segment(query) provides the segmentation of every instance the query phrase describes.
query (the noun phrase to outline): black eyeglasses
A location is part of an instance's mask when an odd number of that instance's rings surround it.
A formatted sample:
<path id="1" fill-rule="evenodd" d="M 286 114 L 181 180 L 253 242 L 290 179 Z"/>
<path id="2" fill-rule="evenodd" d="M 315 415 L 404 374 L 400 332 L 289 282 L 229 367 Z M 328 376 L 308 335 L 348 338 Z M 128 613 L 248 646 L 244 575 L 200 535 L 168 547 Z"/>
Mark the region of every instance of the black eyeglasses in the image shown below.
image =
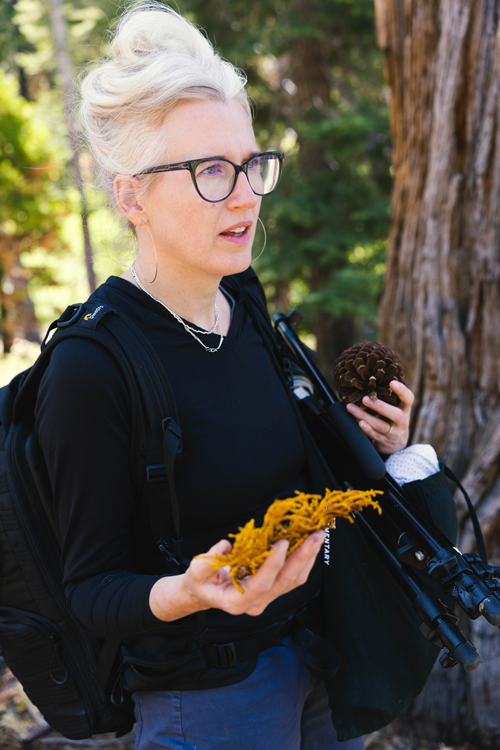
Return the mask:
<path id="1" fill-rule="evenodd" d="M 148 168 L 133 177 L 172 171 L 189 170 L 195 187 L 201 198 L 209 202 L 220 202 L 226 199 L 233 191 L 240 171 L 245 173 L 251 188 L 255 194 L 261 196 L 269 194 L 274 191 L 278 184 L 281 174 L 284 152 L 278 151 L 263 153 L 253 156 L 241 165 L 236 164 L 224 158 L 214 157 L 187 161 L 179 163 Z"/>

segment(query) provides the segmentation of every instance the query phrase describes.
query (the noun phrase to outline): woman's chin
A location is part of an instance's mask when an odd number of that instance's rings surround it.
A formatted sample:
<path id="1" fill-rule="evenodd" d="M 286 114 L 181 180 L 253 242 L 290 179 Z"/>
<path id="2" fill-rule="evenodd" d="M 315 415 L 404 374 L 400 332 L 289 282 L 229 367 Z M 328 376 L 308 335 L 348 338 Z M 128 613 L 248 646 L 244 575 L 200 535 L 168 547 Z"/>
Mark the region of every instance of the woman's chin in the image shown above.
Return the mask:
<path id="1" fill-rule="evenodd" d="M 223 263 L 220 265 L 224 267 L 222 275 L 226 276 L 240 273 L 246 270 L 250 266 L 252 259 L 251 246 L 250 248 L 240 249 L 240 251 L 225 257 Z"/>

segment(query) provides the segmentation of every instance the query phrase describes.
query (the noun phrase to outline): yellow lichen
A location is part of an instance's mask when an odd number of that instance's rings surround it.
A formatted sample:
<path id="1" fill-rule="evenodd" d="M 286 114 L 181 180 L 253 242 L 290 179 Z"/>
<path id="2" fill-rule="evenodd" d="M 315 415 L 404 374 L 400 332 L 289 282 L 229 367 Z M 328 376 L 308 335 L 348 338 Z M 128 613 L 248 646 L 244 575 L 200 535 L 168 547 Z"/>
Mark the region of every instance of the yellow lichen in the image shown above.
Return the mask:
<path id="1" fill-rule="evenodd" d="M 335 518 L 345 518 L 353 523 L 352 514 L 360 511 L 367 507 L 373 507 L 381 513 L 380 505 L 373 497 L 383 492 L 375 490 L 361 491 L 356 490 L 340 491 L 326 490 L 323 498 L 319 495 L 302 493 L 297 491 L 294 497 L 281 500 L 275 500 L 267 510 L 261 527 L 256 528 L 254 519 L 250 520 L 244 527 L 240 527 L 237 534 L 229 534 L 234 540 L 232 550 L 226 555 L 217 555 L 208 563 L 216 570 L 229 565 L 229 574 L 238 590 L 243 594 L 243 590 L 239 581 L 247 576 L 255 573 L 272 551 L 272 545 L 280 539 L 287 539 L 289 543 L 287 556 L 300 546 L 307 536 L 319 529 L 335 528 Z"/>

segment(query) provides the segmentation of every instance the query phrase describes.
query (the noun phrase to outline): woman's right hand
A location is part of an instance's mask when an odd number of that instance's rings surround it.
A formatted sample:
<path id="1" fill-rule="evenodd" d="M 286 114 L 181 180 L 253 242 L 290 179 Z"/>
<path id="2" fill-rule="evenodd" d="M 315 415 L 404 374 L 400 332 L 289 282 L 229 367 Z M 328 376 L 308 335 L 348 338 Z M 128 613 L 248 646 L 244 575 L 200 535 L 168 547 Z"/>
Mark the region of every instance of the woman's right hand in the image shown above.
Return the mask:
<path id="1" fill-rule="evenodd" d="M 279 540 L 273 547 L 273 554 L 269 555 L 256 573 L 247 577 L 240 582 L 244 593 L 239 592 L 234 585 L 228 573 L 224 568 L 215 571 L 208 563 L 216 555 L 224 555 L 231 551 L 230 541 L 223 540 L 212 547 L 208 553 L 195 557 L 183 575 L 160 578 L 153 586 L 150 593 L 150 606 L 153 613 L 160 620 L 170 622 L 195 612 L 212 608 L 220 609 L 234 615 L 246 614 L 254 616 L 261 614 L 269 604 L 280 596 L 305 583 L 325 538 L 325 532 L 320 530 L 313 533 L 287 558 L 288 541 Z"/>

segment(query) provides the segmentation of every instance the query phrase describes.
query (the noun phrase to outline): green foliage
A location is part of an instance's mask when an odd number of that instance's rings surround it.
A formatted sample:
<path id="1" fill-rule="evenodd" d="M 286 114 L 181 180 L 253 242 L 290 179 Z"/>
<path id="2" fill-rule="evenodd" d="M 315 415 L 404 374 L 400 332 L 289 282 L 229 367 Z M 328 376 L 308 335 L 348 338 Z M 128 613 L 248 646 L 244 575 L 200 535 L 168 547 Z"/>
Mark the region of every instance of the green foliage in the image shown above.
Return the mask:
<path id="1" fill-rule="evenodd" d="M 31 80 L 31 96 L 36 100 L 40 92 L 52 89 L 57 85 L 55 49 L 51 25 L 52 0 L 9 0 L 11 8 L 10 15 L 10 27 L 14 32 L 15 38 L 11 45 L 11 53 L 17 66 L 24 70 Z M 65 0 L 65 13 L 68 26 L 68 42 L 72 55 L 76 75 L 84 64 L 100 55 L 102 42 L 117 13 L 117 4 L 111 0 Z M 2 48 L 0 42 L 0 61 L 5 58 L 2 54 Z"/>
<path id="2" fill-rule="evenodd" d="M 29 292 L 35 306 L 42 331 L 70 304 L 86 300 L 89 293 L 84 264 L 84 253 L 79 194 L 73 186 L 65 191 L 65 200 L 68 207 L 68 214 L 60 224 L 58 235 L 65 248 L 63 253 L 47 252 L 43 247 L 22 256 L 22 266 L 30 272 Z M 121 275 L 131 263 L 131 255 L 114 241 L 119 232 L 118 224 L 98 195 L 92 195 L 89 190 L 90 202 L 89 226 L 94 252 L 94 267 L 99 284 L 111 275 Z"/>
<path id="3" fill-rule="evenodd" d="M 50 250 L 61 247 L 58 231 L 60 221 L 66 210 L 58 188 L 59 172 L 57 155 L 50 143 L 50 130 L 36 119 L 34 107 L 17 93 L 17 81 L 0 71 L 0 306 L 1 314 L 0 329 L 5 351 L 9 350 L 14 338 L 22 329 L 26 336 L 36 336 L 36 327 L 27 298 L 26 284 L 30 277 L 30 272 L 21 266 L 19 261 L 21 253 L 27 254 L 39 248 Z"/>
<path id="4" fill-rule="evenodd" d="M 310 311 L 319 306 L 337 316 L 347 315 L 373 318 L 383 270 L 383 248 L 389 220 L 389 197 L 390 186 L 386 164 L 387 156 L 386 113 L 382 110 L 365 112 L 339 111 L 337 118 L 316 124 L 297 123 L 299 141 L 306 147 L 312 143 L 320 146 L 324 159 L 323 165 L 309 175 L 303 174 L 299 160 L 299 147 L 288 152 L 284 177 L 279 189 L 264 203 L 262 212 L 267 223 L 273 228 L 269 256 L 263 255 L 260 268 L 264 280 L 275 284 L 281 279 L 300 278 L 317 288 L 308 300 Z M 358 248 L 376 248 L 376 252 L 366 252 L 363 264 L 352 251 Z M 320 274 L 320 293 L 313 274 Z"/>
<path id="5" fill-rule="evenodd" d="M 17 94 L 17 83 L 0 71 L 0 236 L 17 238 L 25 249 L 45 238 L 57 228 L 57 218 L 62 212 L 57 185 L 59 174 L 56 156 L 49 145 L 50 132 L 34 119 L 34 107 Z"/>
<path id="6" fill-rule="evenodd" d="M 14 23 L 15 9 L 15 0 L 4 0 L 0 5 L 0 62 L 6 70 L 16 71 L 15 60 L 15 55 L 17 51 L 29 52 L 34 50 L 19 30 L 18 26 Z"/>

